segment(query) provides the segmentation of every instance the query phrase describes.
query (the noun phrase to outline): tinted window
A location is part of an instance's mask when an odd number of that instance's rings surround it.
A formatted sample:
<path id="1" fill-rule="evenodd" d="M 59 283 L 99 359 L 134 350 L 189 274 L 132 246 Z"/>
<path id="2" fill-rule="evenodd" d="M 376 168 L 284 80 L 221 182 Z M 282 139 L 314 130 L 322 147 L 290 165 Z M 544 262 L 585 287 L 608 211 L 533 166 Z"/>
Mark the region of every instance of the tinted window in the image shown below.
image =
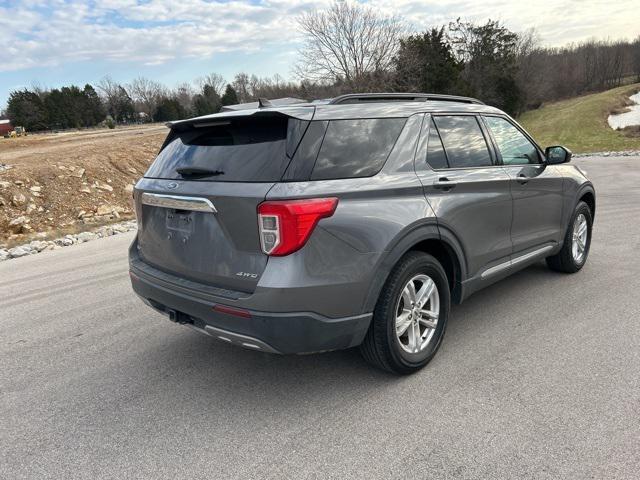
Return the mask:
<path id="1" fill-rule="evenodd" d="M 313 168 L 328 125 L 328 121 L 312 121 L 305 133 L 282 179 L 284 181 L 305 181 L 309 180 Z"/>
<path id="2" fill-rule="evenodd" d="M 292 158 L 310 122 L 308 121 L 302 121 L 293 119 L 289 119 L 288 123 L 287 134 L 287 139 L 286 152 L 288 157 Z"/>
<path id="3" fill-rule="evenodd" d="M 448 167 L 447 159 L 444 150 L 441 139 L 439 135 L 433 119 L 432 118 L 430 126 L 428 138 L 427 163 L 434 169 L 442 169 Z"/>
<path id="4" fill-rule="evenodd" d="M 475 116 L 435 116 L 434 120 L 438 128 L 445 149 L 450 168 L 463 168 L 470 167 L 487 166 L 492 164 L 488 148 L 482 132 Z"/>
<path id="5" fill-rule="evenodd" d="M 539 163 L 540 160 L 537 149 L 516 127 L 504 118 L 496 117 L 485 117 L 485 120 L 491 131 L 495 139 L 501 154 L 504 165 L 534 164 Z"/>
<path id="6" fill-rule="evenodd" d="M 406 119 L 392 119 L 336 120 L 330 121 L 311 176 L 311 180 L 363 177 L 375 175 L 382 167 L 405 123 Z"/>
<path id="7" fill-rule="evenodd" d="M 265 117 L 223 120 L 212 126 L 192 129 L 181 132 L 174 132 L 175 138 L 162 150 L 145 175 L 152 178 L 185 179 L 212 181 L 233 181 L 240 182 L 279 181 L 288 164 L 287 150 L 292 153 L 296 148 L 307 122 L 281 117 Z M 208 177 L 202 176 L 185 177 L 175 170 L 188 168 L 218 171 L 217 175 Z M 287 132 L 296 139 L 288 139 Z"/>

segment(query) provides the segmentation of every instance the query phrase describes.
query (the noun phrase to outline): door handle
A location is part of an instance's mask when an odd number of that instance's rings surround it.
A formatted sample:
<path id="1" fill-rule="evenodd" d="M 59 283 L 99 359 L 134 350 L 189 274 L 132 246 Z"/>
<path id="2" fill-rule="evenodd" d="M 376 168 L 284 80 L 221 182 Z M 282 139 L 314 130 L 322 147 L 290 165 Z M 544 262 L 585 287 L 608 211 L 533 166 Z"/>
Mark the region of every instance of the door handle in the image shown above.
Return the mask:
<path id="1" fill-rule="evenodd" d="M 531 179 L 523 174 L 519 174 L 516 179 L 518 182 L 519 183 L 524 185 L 525 184 Z"/>
<path id="2" fill-rule="evenodd" d="M 444 177 L 440 177 L 437 181 L 434 182 L 433 187 L 444 191 L 449 191 L 454 188 L 457 184 L 456 182 L 448 179 L 449 178 Z"/>

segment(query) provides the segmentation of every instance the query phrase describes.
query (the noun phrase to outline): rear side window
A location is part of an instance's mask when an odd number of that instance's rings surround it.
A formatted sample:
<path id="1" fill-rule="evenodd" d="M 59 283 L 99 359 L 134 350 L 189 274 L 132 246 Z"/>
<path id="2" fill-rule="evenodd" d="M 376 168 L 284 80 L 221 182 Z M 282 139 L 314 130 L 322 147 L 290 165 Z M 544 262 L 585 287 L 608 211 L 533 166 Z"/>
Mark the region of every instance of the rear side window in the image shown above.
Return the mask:
<path id="1" fill-rule="evenodd" d="M 434 119 L 442 140 L 450 168 L 466 168 L 492 165 L 491 157 L 482 131 L 475 116 L 435 116 Z"/>
<path id="2" fill-rule="evenodd" d="M 434 169 L 443 169 L 448 167 L 447 159 L 444 150 L 443 145 L 434 122 L 432 118 L 429 130 L 427 156 L 427 163 Z"/>
<path id="3" fill-rule="evenodd" d="M 406 121 L 404 118 L 387 118 L 382 119 L 336 120 L 330 121 L 311 175 L 312 180 L 364 177 L 375 175 L 382 167 L 393 147 Z"/>
<path id="4" fill-rule="evenodd" d="M 162 150 L 145 175 L 151 178 L 200 180 L 222 182 L 270 182 L 280 180 L 308 124 L 307 122 L 282 116 L 221 120 L 212 125 L 199 128 L 195 127 L 183 132 L 174 132 L 175 138 Z M 183 172 L 198 172 L 194 176 Z M 213 175 L 205 175 L 208 170 Z"/>

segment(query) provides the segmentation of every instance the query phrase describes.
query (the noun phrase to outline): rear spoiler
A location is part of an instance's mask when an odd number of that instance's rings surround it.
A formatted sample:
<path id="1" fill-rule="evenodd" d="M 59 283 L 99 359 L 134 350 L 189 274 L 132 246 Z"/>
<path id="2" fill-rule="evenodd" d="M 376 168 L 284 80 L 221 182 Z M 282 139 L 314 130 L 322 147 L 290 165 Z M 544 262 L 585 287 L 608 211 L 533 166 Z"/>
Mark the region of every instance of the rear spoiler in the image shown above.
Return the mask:
<path id="1" fill-rule="evenodd" d="M 305 100 L 291 97 L 285 97 L 283 98 L 269 100 L 264 98 L 259 98 L 257 102 L 252 102 L 223 106 L 220 112 L 257 109 L 278 106 L 283 106 L 309 103 Z"/>
<path id="2" fill-rule="evenodd" d="M 256 117 L 288 117 L 306 121 L 311 121 L 315 114 L 315 106 L 307 105 L 299 106 L 265 107 L 261 109 L 227 111 L 215 114 L 178 121 L 168 122 L 164 125 L 171 129 L 159 151 L 161 151 L 182 132 L 186 132 L 193 129 L 211 127 L 223 124 L 229 121 L 237 118 Z"/>
<path id="3" fill-rule="evenodd" d="M 184 131 L 193 128 L 212 126 L 218 123 L 238 118 L 253 116 L 253 117 L 284 116 L 306 121 L 311 121 L 315 113 L 315 106 L 310 105 L 298 106 L 300 105 L 285 106 L 287 105 L 250 109 L 230 110 L 215 114 L 183 120 L 170 122 L 164 124 L 173 131 Z"/>

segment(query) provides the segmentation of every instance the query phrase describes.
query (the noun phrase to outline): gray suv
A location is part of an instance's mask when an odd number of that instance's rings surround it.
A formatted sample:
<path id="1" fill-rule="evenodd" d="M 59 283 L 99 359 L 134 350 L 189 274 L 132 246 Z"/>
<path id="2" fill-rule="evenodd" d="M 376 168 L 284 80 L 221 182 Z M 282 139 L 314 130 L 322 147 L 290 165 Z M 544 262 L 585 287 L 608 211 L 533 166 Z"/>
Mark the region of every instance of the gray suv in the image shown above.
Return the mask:
<path id="1" fill-rule="evenodd" d="M 219 340 L 258 351 L 287 354 L 319 352 L 359 346 L 364 358 L 378 367 L 398 373 L 410 373 L 423 367 L 435 354 L 443 338 L 451 303 L 460 303 L 476 291 L 542 259 L 555 271 L 575 273 L 587 262 L 595 207 L 595 188 L 580 169 L 568 164 L 572 153 L 558 145 L 542 151 L 535 142 L 509 115 L 472 98 L 423 94 L 362 94 L 305 104 L 277 105 L 265 101 L 198 118 L 175 122 L 156 160 L 135 187 L 134 198 L 140 228 L 130 250 L 130 271 L 133 289 L 147 304 L 178 322 Z"/>

